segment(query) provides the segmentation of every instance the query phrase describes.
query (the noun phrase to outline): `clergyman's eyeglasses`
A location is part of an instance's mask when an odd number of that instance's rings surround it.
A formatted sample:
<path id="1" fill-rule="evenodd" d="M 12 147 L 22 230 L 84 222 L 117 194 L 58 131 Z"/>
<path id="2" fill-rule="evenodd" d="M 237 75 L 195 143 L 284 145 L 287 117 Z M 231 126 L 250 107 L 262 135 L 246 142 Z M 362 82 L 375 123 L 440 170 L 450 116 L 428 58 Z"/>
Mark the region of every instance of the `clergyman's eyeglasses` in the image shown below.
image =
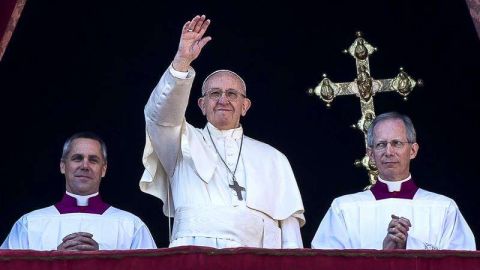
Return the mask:
<path id="1" fill-rule="evenodd" d="M 247 96 L 243 94 L 236 90 L 232 89 L 228 89 L 224 91 L 223 91 L 219 89 L 214 89 L 205 93 L 203 96 L 216 101 L 219 100 L 222 96 L 224 94 L 228 101 L 233 101 L 237 100 L 241 95 L 244 98 Z"/>
<path id="2" fill-rule="evenodd" d="M 396 140 L 392 140 L 390 141 L 380 141 L 374 144 L 373 148 L 377 151 L 382 151 L 386 149 L 388 144 L 390 144 L 393 148 L 398 149 L 402 149 L 406 144 L 410 144 L 412 142 Z"/>

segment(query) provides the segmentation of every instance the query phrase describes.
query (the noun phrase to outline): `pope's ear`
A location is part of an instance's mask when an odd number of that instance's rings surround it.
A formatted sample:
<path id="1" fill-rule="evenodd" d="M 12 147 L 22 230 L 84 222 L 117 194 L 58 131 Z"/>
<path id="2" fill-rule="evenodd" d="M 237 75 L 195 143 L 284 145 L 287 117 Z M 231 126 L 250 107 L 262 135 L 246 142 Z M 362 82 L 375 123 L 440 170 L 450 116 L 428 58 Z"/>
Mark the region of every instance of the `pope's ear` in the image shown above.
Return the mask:
<path id="1" fill-rule="evenodd" d="M 247 112 L 251 106 L 251 104 L 252 104 L 250 99 L 246 98 L 244 98 L 242 105 L 242 114 L 240 115 L 245 116 Z"/>
<path id="2" fill-rule="evenodd" d="M 206 110 L 205 106 L 206 106 L 204 97 L 200 97 L 197 102 L 199 107 L 201 110 L 203 115 L 206 115 Z"/>

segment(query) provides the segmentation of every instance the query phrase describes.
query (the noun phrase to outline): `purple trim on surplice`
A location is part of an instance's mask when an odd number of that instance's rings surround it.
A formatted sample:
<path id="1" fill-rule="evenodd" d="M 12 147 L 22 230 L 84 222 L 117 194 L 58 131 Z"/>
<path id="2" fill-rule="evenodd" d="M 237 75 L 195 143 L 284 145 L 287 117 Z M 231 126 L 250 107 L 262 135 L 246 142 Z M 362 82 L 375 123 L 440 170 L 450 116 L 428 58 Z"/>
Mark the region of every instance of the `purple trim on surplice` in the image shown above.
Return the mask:
<path id="1" fill-rule="evenodd" d="M 386 184 L 379 181 L 377 181 L 375 185 L 370 189 L 374 196 L 375 196 L 376 200 L 379 200 L 391 198 L 408 199 L 413 199 L 414 196 L 418 189 L 418 188 L 415 184 L 411 178 L 410 180 L 406 181 L 401 184 L 401 187 L 400 191 L 389 192 L 388 187 Z"/>
<path id="2" fill-rule="evenodd" d="M 72 197 L 67 194 L 65 194 L 61 201 L 54 205 L 61 214 L 76 213 L 84 213 L 97 214 L 102 215 L 110 206 L 102 201 L 100 195 L 95 196 L 88 199 L 88 206 L 78 206 L 76 198 Z"/>

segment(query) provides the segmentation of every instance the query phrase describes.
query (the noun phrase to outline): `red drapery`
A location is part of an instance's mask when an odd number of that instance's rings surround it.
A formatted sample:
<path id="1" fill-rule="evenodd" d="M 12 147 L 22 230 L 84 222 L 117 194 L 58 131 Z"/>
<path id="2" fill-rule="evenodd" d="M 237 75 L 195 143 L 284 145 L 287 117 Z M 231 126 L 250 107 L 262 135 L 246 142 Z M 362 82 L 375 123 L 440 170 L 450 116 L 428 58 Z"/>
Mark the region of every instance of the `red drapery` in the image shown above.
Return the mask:
<path id="1" fill-rule="evenodd" d="M 26 0 L 0 0 L 0 62 L 2 58 L 8 44 L 10 40 L 21 13 L 26 2 Z"/>
<path id="2" fill-rule="evenodd" d="M 173 269 L 177 270 L 188 269 L 263 269 L 273 269 L 277 270 L 288 269 L 302 270 L 307 269 L 333 269 L 337 270 L 348 269 L 361 270 L 365 269 L 418 270 L 424 269 L 447 270 L 461 270 L 465 269 L 480 270 L 480 251 L 397 251 L 357 250 L 318 250 L 310 249 L 288 250 L 256 249 L 252 248 L 216 249 L 201 247 L 178 247 L 152 250 L 82 252 L 38 251 L 17 250 L 0 251 L 0 269 L 26 269 L 30 270 L 63 269 L 93 270 L 98 269 L 136 269 L 140 270 L 163 269 Z"/>

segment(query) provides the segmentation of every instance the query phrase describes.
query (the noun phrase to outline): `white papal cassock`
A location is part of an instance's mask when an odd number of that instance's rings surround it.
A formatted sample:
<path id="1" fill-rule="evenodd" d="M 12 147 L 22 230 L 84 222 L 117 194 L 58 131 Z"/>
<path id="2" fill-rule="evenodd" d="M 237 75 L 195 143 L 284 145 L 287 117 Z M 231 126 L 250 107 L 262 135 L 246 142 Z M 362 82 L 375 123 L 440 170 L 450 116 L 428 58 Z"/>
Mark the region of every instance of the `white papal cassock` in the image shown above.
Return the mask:
<path id="1" fill-rule="evenodd" d="M 45 250 L 56 250 L 64 237 L 72 233 L 79 232 L 87 232 L 92 234 L 94 239 L 99 245 L 100 250 L 152 249 L 157 247 L 146 225 L 137 216 L 125 211 L 103 203 L 98 196 L 89 199 L 89 205 L 83 206 L 77 206 L 75 198 L 65 195 L 61 202 L 51 206 L 33 211 L 22 216 L 14 225 L 10 233 L 1 246 L 2 249 L 22 249 Z"/>
<path id="2" fill-rule="evenodd" d="M 424 190 L 415 186 L 412 179 L 401 183 L 389 182 L 380 180 L 369 190 L 336 198 L 322 221 L 311 244 L 312 248 L 325 249 L 381 249 L 392 214 L 410 219 L 411 226 L 408 232 L 406 249 L 440 249 L 463 250 L 475 250 L 475 240 L 472 232 L 453 200 L 445 196 Z M 401 190 L 393 191 L 391 186 L 400 184 Z"/>
<path id="3" fill-rule="evenodd" d="M 189 245 L 211 246 L 219 248 L 244 246 L 274 248 L 294 248 L 303 247 L 300 230 L 305 221 L 301 196 L 289 162 L 281 152 L 266 144 L 244 136 L 238 168 L 235 174 L 238 183 L 247 190 L 242 192 L 244 200 L 239 200 L 235 192 L 230 188 L 232 176 L 219 157 L 223 158 L 231 171 L 234 171 L 242 142 L 243 127 L 230 130 L 219 130 L 209 123 L 204 129 L 198 129 L 187 123 L 184 117 L 195 72 L 191 68 L 188 73 L 172 75 L 175 71 L 170 68 L 163 75 L 150 97 L 145 109 L 147 139 L 143 160 L 146 169 L 140 182 L 141 190 L 164 200 L 164 215 L 175 217 L 170 246 Z M 212 141 L 216 144 L 219 154 L 215 151 Z"/>

